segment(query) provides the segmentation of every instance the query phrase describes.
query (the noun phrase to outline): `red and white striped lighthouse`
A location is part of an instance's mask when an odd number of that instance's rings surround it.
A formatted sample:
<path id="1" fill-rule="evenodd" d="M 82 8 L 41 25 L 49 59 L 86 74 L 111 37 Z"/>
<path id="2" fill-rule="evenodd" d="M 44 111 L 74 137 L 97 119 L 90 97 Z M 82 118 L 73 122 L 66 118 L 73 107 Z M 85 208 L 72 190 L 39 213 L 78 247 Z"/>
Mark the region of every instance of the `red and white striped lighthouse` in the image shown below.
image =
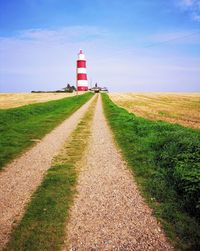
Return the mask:
<path id="1" fill-rule="evenodd" d="M 84 55 L 82 50 L 81 49 L 78 55 L 77 66 L 77 90 L 80 91 L 88 91 L 88 85 L 86 69 L 86 64 L 85 55 Z"/>

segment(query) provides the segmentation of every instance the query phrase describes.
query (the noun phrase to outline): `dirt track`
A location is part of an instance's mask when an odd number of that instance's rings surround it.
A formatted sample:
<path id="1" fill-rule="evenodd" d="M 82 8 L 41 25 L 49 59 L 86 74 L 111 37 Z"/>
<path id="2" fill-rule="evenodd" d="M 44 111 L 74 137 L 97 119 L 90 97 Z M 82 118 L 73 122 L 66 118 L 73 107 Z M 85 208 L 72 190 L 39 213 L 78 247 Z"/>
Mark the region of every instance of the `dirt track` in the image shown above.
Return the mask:
<path id="1" fill-rule="evenodd" d="M 78 194 L 71 210 L 71 214 L 67 229 L 68 235 L 66 238 L 66 246 L 62 249 L 71 251 L 80 250 L 82 251 L 87 250 L 122 250 L 138 250 L 142 251 L 147 250 L 173 250 L 166 240 L 165 236 L 156 219 L 152 216 L 152 212 L 146 204 L 139 193 L 132 175 L 129 171 L 114 143 L 111 132 L 107 124 L 103 114 L 101 101 L 99 98 L 95 114 L 92 129 L 92 133 L 87 154 L 83 160 L 82 167 L 77 188 Z"/>
<path id="2" fill-rule="evenodd" d="M 57 153 L 65 141 L 71 133 L 74 130 L 80 119 L 84 114 L 93 100 L 93 98 L 84 105 L 69 118 L 47 135 L 39 142 L 32 148 L 20 157 L 13 161 L 12 163 L 8 164 L 4 171 L 0 173 L 0 251 L 6 243 L 8 241 L 9 235 L 14 224 L 22 217 L 26 203 L 28 202 L 32 194 L 40 184 L 42 180 L 45 173 L 51 165 L 51 160 Z"/>
<path id="3" fill-rule="evenodd" d="M 87 153 L 83 158 L 81 171 L 77 187 L 78 193 L 71 211 L 71 215 L 67 227 L 68 236 L 66 238 L 66 247 L 62 248 L 67 251 L 82 250 L 100 250 L 104 251 L 109 250 L 119 250 L 123 251 L 128 250 L 174 250 L 167 241 L 163 231 L 157 221 L 152 215 L 152 211 L 148 207 L 139 193 L 136 185 L 131 174 L 117 149 L 112 137 L 112 134 L 106 122 L 102 109 L 101 99 L 99 97 L 92 125 L 92 131 Z M 44 137 L 44 139 L 26 153 L 8 165 L 6 169 L 0 175 L 0 251 L 8 240 L 10 232 L 14 224 L 22 217 L 26 203 L 30 200 L 31 195 L 36 189 L 41 182 L 46 171 L 51 165 L 51 160 L 57 153 L 64 142 L 71 133 L 87 109 L 92 100 L 91 100 L 49 134 Z"/>

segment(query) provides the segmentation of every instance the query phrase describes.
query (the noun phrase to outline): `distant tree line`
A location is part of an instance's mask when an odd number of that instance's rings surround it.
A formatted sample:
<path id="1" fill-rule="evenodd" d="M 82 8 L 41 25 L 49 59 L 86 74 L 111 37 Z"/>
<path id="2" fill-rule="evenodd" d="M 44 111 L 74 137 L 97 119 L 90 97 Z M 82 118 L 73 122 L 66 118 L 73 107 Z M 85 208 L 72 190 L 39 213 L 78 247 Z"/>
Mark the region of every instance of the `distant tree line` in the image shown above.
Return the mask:
<path id="1" fill-rule="evenodd" d="M 72 86 L 68 83 L 66 87 L 62 88 L 61 90 L 51 91 L 31 91 L 31 93 L 64 93 L 62 92 L 67 93 L 73 93 L 71 92 L 76 91 L 76 87 L 74 86 Z"/>

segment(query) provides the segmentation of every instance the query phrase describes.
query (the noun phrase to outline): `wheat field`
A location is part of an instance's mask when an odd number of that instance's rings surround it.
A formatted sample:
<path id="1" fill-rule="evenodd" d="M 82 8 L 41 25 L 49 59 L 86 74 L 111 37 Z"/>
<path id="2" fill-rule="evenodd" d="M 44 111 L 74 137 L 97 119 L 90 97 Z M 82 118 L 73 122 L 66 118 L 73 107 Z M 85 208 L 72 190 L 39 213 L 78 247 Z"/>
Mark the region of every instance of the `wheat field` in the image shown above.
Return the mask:
<path id="1" fill-rule="evenodd" d="M 162 120 L 173 123 L 177 123 L 187 127 L 190 127 L 196 129 L 200 129 L 200 93 L 111 93 L 109 95 L 113 102 L 114 102 L 118 105 L 139 116 L 153 120 Z"/>
<path id="2" fill-rule="evenodd" d="M 75 91 L 74 93 L 0 93 L 0 109 L 5 109 L 17 107 L 33 103 L 46 102 L 51 100 L 55 100 L 59 99 L 76 95 Z"/>

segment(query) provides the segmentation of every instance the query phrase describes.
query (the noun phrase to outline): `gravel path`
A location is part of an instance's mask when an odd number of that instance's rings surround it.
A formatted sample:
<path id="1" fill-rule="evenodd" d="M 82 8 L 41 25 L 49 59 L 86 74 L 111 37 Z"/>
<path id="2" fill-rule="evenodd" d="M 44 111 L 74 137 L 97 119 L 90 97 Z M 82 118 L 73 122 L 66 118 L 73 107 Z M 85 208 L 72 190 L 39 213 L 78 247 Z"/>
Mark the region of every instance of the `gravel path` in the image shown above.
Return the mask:
<path id="1" fill-rule="evenodd" d="M 174 250 L 168 243 L 162 229 L 153 215 L 151 210 L 145 203 L 139 192 L 131 174 L 117 149 L 113 140 L 111 132 L 106 122 L 102 109 L 101 99 L 99 98 L 97 105 L 93 122 L 92 133 L 87 154 L 83 160 L 82 167 L 77 187 L 78 193 L 73 206 L 72 206 L 70 218 L 67 227 L 68 236 L 66 242 L 69 246 L 62 249 L 71 251 L 78 250 L 100 250 L 104 251 L 109 250 L 142 250 Z"/>
<path id="2" fill-rule="evenodd" d="M 93 100 L 93 98 L 85 104 L 78 110 L 51 132 L 48 134 L 32 148 L 20 157 L 13 161 L 12 163 L 8 164 L 4 171 L 0 173 L 0 250 L 2 250 L 9 238 L 10 233 L 14 224 L 19 221 L 23 214 L 25 205 L 29 200 L 32 194 L 40 184 L 46 171 L 51 165 L 52 158 L 54 157 L 62 146 L 65 141 L 77 125 L 80 119 L 84 114 Z"/>

